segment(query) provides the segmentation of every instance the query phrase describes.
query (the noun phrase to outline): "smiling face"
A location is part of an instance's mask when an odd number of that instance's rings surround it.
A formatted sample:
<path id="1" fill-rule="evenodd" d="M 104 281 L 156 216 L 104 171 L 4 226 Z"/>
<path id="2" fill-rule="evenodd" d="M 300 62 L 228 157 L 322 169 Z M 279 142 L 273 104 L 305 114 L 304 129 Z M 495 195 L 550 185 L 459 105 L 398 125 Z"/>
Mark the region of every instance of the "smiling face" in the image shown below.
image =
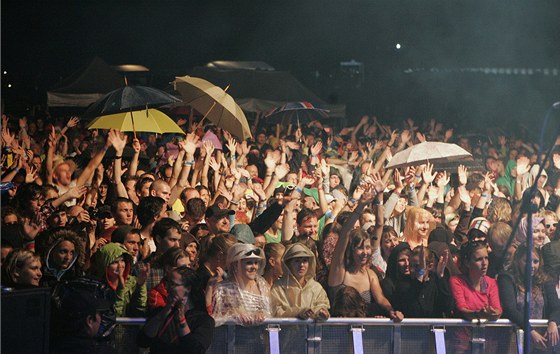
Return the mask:
<path id="1" fill-rule="evenodd" d="M 408 277 L 411 273 L 410 259 L 409 252 L 405 252 L 407 250 L 400 252 L 397 258 L 397 264 L 399 272 L 400 273 Z"/>
<path id="2" fill-rule="evenodd" d="M 353 256 L 354 254 L 354 263 L 360 267 L 367 266 L 369 263 L 372 255 L 372 251 L 371 242 L 369 239 L 366 239 L 354 249 Z"/>
<path id="3" fill-rule="evenodd" d="M 41 267 L 41 261 L 37 258 L 31 257 L 26 260 L 24 265 L 17 272 L 14 279 L 17 284 L 26 285 L 39 286 L 40 281 L 42 276 Z"/>
<path id="4" fill-rule="evenodd" d="M 258 260 L 253 258 L 248 258 L 250 259 L 242 259 L 240 262 L 241 270 L 240 274 L 242 278 L 245 282 L 248 281 L 255 280 L 258 274 L 259 266 L 259 262 Z"/>
<path id="5" fill-rule="evenodd" d="M 533 237 L 534 243 L 536 247 L 540 247 L 543 246 L 546 238 L 546 232 L 545 225 L 541 222 L 534 226 L 533 231 Z"/>
<path id="6" fill-rule="evenodd" d="M 540 261 L 538 253 L 534 250 L 532 253 L 532 259 L 531 274 L 533 277 L 538 270 L 540 265 Z M 519 257 L 517 264 L 519 272 L 519 274 L 525 274 L 526 260 L 526 258 L 524 254 L 523 256 Z"/>
<path id="7" fill-rule="evenodd" d="M 417 234 L 423 238 L 427 238 L 428 236 L 429 231 L 430 227 L 430 219 L 428 215 L 424 214 L 420 215 L 417 220 L 415 220 L 414 230 Z"/>

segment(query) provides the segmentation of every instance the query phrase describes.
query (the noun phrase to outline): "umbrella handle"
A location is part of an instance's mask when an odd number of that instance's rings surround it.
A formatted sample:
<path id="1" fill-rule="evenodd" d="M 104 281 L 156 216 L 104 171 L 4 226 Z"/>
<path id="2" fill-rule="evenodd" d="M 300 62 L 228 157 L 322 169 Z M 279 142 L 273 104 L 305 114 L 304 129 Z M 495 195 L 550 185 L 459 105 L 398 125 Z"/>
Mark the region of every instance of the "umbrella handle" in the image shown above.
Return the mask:
<path id="1" fill-rule="evenodd" d="M 134 135 L 134 139 L 137 139 L 135 127 L 133 115 L 133 113 L 134 112 L 130 111 L 131 117 L 132 126 Z"/>

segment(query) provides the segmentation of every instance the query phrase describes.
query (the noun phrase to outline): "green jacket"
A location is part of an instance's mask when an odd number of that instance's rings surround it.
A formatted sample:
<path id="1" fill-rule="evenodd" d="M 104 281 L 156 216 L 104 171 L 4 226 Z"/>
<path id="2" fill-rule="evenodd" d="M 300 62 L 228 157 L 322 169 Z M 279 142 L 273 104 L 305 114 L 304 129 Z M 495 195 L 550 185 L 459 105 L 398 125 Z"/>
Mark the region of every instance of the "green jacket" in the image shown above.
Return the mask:
<path id="1" fill-rule="evenodd" d="M 96 277 L 105 282 L 114 290 L 116 295 L 115 308 L 116 315 L 119 317 L 138 317 L 145 316 L 147 304 L 147 291 L 146 284 L 139 286 L 136 277 L 130 274 L 132 262 L 132 258 L 126 249 L 118 243 L 108 243 L 95 253 L 95 264 L 93 272 Z M 125 275 L 124 273 L 125 285 L 119 289 L 113 288 L 112 284 L 108 281 L 107 274 L 107 269 L 111 263 L 115 262 L 119 257 L 123 257 L 125 264 Z"/>

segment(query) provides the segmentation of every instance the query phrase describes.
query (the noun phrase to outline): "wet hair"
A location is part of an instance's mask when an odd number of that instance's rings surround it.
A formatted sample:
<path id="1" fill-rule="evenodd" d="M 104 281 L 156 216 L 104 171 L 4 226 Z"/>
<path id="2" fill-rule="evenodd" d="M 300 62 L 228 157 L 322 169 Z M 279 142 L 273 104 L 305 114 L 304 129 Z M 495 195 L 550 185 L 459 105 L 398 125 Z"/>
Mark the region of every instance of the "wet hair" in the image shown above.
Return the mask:
<path id="1" fill-rule="evenodd" d="M 265 253 L 266 261 L 265 269 L 264 270 L 265 272 L 269 270 L 271 266 L 270 267 L 269 259 L 280 256 L 284 253 L 285 249 L 284 245 L 280 243 L 267 243 L 264 248 Z"/>
<path id="2" fill-rule="evenodd" d="M 332 315 L 334 317 L 366 317 L 367 311 L 367 305 L 363 299 L 360 294 L 355 288 L 348 286 L 339 289 L 336 294 L 333 302 Z"/>
<path id="3" fill-rule="evenodd" d="M 348 245 L 345 252 L 344 257 L 344 265 L 346 270 L 350 270 L 354 268 L 357 264 L 354 264 L 354 252 L 357 248 L 362 246 L 366 240 L 370 240 L 369 234 L 361 229 L 354 229 L 349 232 L 349 238 Z"/>
<path id="4" fill-rule="evenodd" d="M 24 184 L 18 188 L 15 198 L 16 203 L 16 207 L 18 211 L 18 214 L 25 217 L 34 218 L 34 211 L 31 209 L 30 202 L 37 199 L 43 197 L 42 191 L 42 187 L 35 183 L 27 183 L 29 184 Z"/>
<path id="5" fill-rule="evenodd" d="M 159 197 L 150 196 L 141 198 L 139 204 L 137 208 L 137 217 L 140 225 L 145 226 L 149 224 L 154 221 L 156 217 L 160 214 L 165 204 L 165 200 Z"/>

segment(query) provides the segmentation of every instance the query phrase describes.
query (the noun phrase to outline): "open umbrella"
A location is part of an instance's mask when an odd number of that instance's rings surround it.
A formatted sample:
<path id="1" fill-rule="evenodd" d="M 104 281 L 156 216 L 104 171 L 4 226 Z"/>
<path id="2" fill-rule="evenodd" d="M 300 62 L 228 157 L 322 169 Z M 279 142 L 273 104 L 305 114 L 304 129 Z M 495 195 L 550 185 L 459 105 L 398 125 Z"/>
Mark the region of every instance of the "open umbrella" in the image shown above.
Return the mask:
<path id="1" fill-rule="evenodd" d="M 152 108 L 161 106 L 172 103 L 180 102 L 181 100 L 163 91 L 154 88 L 142 86 L 126 86 L 110 92 L 90 106 L 83 115 L 87 119 L 109 114 L 134 111 L 147 108 Z"/>
<path id="2" fill-rule="evenodd" d="M 183 104 L 191 106 L 197 111 L 205 115 L 205 117 L 218 126 L 235 136 L 243 140 L 251 137 L 251 131 L 245 115 L 240 107 L 235 103 L 234 99 L 221 88 L 205 80 L 199 78 L 188 76 L 177 77 L 173 83 L 175 90 L 179 92 L 183 99 Z"/>
<path id="3" fill-rule="evenodd" d="M 314 120 L 324 118 L 328 118 L 328 110 L 322 109 L 315 107 L 310 102 L 289 102 L 289 103 L 273 109 L 265 115 L 265 123 L 274 124 L 297 124 L 298 128 L 302 124 L 306 124 Z"/>
<path id="4" fill-rule="evenodd" d="M 169 117 L 161 111 L 154 109 L 145 109 L 140 111 L 128 112 L 124 112 L 101 116 L 92 121 L 89 125 L 87 129 L 115 129 L 124 132 L 138 131 L 143 132 L 153 132 L 161 134 L 168 133 L 174 133 L 185 134 L 183 130 Z"/>
<path id="5" fill-rule="evenodd" d="M 408 166 L 413 166 L 425 164 L 429 162 L 433 164 L 437 167 L 437 163 L 445 163 L 463 160 L 463 159 L 472 158 L 471 154 L 459 146 L 454 144 L 439 142 L 434 142 L 430 141 L 417 144 L 402 151 L 395 154 L 387 166 L 387 168 L 398 168 Z"/>

